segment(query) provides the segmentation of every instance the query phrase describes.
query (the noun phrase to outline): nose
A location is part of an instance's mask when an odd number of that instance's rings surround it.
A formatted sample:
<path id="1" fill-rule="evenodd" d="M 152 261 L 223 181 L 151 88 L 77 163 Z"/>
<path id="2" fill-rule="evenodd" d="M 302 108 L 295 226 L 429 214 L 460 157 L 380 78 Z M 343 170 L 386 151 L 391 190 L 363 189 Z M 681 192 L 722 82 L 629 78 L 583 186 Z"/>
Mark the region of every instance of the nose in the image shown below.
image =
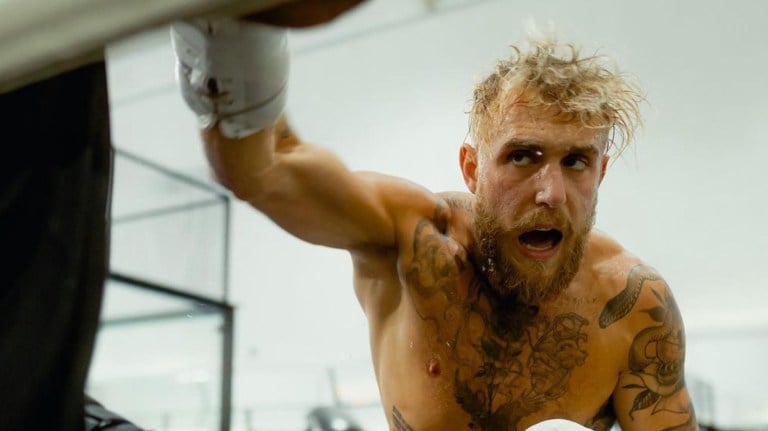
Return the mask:
<path id="1" fill-rule="evenodd" d="M 537 205 L 543 205 L 552 208 L 558 207 L 566 203 L 566 197 L 565 186 L 562 169 L 559 165 L 547 164 L 537 173 L 536 190 L 535 201 Z"/>

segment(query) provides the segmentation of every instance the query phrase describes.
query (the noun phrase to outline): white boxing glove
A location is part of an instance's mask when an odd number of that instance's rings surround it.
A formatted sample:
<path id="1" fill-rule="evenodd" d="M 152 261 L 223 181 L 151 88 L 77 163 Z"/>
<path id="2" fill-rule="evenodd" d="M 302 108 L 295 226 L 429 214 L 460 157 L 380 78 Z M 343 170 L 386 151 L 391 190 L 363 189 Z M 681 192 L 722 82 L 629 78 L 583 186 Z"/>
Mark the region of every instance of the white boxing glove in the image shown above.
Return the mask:
<path id="1" fill-rule="evenodd" d="M 590 429 L 572 421 L 561 419 L 550 419 L 536 424 L 526 429 L 526 431 L 591 431 Z"/>
<path id="2" fill-rule="evenodd" d="M 177 77 L 185 101 L 198 116 L 199 123 L 202 128 L 210 128 L 218 125 L 220 133 L 229 138 L 242 138 L 274 124 L 285 106 L 289 60 L 286 29 L 230 18 L 198 18 L 172 24 L 171 29 L 172 44 L 177 58 Z"/>

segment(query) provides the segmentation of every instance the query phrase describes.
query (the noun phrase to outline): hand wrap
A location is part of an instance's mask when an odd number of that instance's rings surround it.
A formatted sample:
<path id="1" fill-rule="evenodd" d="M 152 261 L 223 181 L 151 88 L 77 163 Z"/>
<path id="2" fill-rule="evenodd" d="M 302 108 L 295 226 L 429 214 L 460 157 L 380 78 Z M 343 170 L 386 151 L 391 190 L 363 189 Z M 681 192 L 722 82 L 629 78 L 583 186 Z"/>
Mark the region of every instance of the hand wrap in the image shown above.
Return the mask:
<path id="1" fill-rule="evenodd" d="M 241 138 L 273 125 L 285 106 L 289 59 L 286 30 L 231 18 L 198 19 L 174 23 L 171 27 L 172 42 L 177 58 L 177 77 L 185 101 L 198 116 L 200 127 L 208 129 L 217 125 L 221 134 L 230 138 Z"/>

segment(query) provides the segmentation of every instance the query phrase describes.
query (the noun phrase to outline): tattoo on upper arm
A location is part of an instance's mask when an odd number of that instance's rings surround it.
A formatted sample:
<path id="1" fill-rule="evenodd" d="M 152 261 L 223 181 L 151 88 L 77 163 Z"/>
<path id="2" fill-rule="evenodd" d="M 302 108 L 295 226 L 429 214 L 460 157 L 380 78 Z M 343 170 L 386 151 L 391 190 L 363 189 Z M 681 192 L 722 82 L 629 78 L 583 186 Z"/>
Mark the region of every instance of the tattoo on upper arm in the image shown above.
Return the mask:
<path id="1" fill-rule="evenodd" d="M 400 412 L 397 407 L 393 405 L 392 415 L 392 419 L 393 425 L 396 431 L 413 431 L 413 429 L 405 420 Z"/>
<path id="2" fill-rule="evenodd" d="M 637 378 L 635 382 L 623 386 L 624 389 L 639 389 L 629 412 L 630 419 L 636 411 L 652 408 L 652 415 L 662 410 L 677 413 L 689 413 L 690 405 L 677 405 L 669 403 L 684 386 L 683 366 L 685 343 L 681 318 L 676 303 L 667 290 L 663 296 L 655 290 L 651 290 L 658 300 L 660 305 L 643 311 L 656 323 L 640 331 L 635 337 L 630 348 L 629 361 L 630 374 Z"/>
<path id="3" fill-rule="evenodd" d="M 688 398 L 678 396 L 685 386 L 683 369 L 685 352 L 685 341 L 683 323 L 678 307 L 670 292 L 669 287 L 653 269 L 643 265 L 637 265 L 630 272 L 625 289 L 607 303 L 600 317 L 600 325 L 604 328 L 625 316 L 636 304 L 644 282 L 650 280 L 660 280 L 663 284 L 662 288 L 650 288 L 658 305 L 638 311 L 647 314 L 653 323 L 636 334 L 629 348 L 628 366 L 629 370 L 620 388 L 636 392 L 628 413 L 629 418 L 634 420 L 636 412 L 649 411 L 651 415 L 663 412 L 686 415 L 686 422 L 669 430 L 695 430 L 693 409 Z"/>

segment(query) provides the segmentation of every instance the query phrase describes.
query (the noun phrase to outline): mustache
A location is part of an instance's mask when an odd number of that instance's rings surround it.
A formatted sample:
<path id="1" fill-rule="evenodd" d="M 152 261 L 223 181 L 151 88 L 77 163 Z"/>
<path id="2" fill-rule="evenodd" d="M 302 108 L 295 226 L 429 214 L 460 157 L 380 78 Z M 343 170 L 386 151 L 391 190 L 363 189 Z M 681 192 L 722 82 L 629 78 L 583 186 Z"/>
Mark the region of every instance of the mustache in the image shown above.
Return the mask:
<path id="1" fill-rule="evenodd" d="M 557 209 L 537 208 L 517 218 L 512 226 L 512 230 L 516 232 L 524 232 L 532 230 L 538 227 L 547 226 L 559 230 L 564 234 L 572 233 L 572 224 L 565 214 L 561 211 Z"/>

